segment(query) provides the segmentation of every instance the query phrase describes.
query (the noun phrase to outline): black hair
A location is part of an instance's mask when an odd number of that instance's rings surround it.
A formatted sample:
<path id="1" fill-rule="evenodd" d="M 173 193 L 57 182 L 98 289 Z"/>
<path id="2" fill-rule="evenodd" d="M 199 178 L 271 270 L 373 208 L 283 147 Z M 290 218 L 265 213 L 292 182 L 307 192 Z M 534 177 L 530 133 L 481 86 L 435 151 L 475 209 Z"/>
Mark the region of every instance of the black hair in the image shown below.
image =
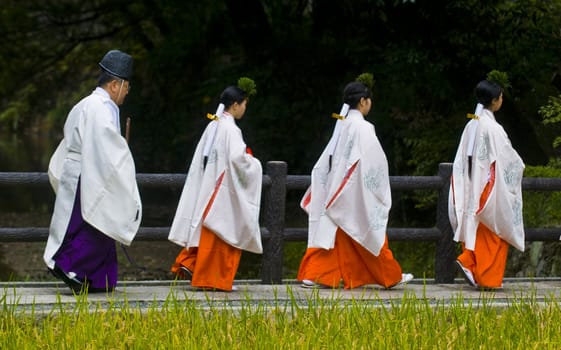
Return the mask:
<path id="1" fill-rule="evenodd" d="M 226 110 L 227 109 L 236 102 L 240 105 L 247 97 L 245 91 L 236 86 L 229 86 L 221 93 L 220 98 L 220 103 L 224 104 Z"/>
<path id="2" fill-rule="evenodd" d="M 494 99 L 498 99 L 503 91 L 502 87 L 496 83 L 492 81 L 486 80 L 481 80 L 477 85 L 475 89 L 475 94 L 477 101 L 487 108 L 491 105 Z"/>
<path id="3" fill-rule="evenodd" d="M 343 102 L 349 105 L 353 110 L 357 107 L 362 97 L 363 98 L 371 98 L 372 94 L 369 88 L 364 84 L 358 81 L 354 81 L 346 85 L 343 92 Z"/>
<path id="4" fill-rule="evenodd" d="M 103 87 L 106 84 L 114 80 L 120 81 L 125 79 L 123 79 L 118 77 L 111 74 L 103 69 L 102 68 L 98 79 L 98 85 L 99 87 Z"/>

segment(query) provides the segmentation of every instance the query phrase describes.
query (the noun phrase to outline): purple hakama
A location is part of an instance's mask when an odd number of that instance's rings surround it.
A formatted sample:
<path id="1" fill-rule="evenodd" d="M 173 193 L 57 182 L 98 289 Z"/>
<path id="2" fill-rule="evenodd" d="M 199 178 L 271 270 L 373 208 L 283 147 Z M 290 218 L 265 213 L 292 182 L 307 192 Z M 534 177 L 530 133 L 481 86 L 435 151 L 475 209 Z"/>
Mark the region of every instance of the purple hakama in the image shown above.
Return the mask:
<path id="1" fill-rule="evenodd" d="M 95 288 L 101 288 L 114 289 L 117 283 L 117 276 L 118 266 L 115 241 L 83 220 L 81 213 L 80 194 L 80 183 L 78 183 L 78 187 L 70 220 L 64 240 L 61 246 L 54 257 L 57 266 L 61 268 L 65 273 L 74 272 L 82 281 L 88 281 L 89 286 Z"/>

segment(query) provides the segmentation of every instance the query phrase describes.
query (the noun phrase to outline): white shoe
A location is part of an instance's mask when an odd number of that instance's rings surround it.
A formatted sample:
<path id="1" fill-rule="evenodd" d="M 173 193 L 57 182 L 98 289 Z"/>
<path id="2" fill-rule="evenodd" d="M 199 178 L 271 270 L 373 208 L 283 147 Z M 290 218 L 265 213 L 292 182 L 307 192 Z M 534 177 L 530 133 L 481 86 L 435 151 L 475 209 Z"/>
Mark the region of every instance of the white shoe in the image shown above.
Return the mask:
<path id="1" fill-rule="evenodd" d="M 414 277 L 413 274 L 409 273 L 402 273 L 402 279 L 397 283 L 391 286 L 385 287 L 387 289 L 391 289 L 397 286 L 404 285 L 411 281 Z"/>
<path id="2" fill-rule="evenodd" d="M 477 288 L 479 286 L 478 285 L 475 281 L 473 275 L 471 271 L 463 266 L 459 260 L 455 260 L 457 265 L 460 269 L 463 274 L 464 278 L 468 284 L 469 284 L 472 286 Z"/>
<path id="3" fill-rule="evenodd" d="M 179 269 L 181 273 L 183 278 L 187 280 L 191 280 L 192 278 L 192 271 L 187 268 L 181 265 Z"/>
<path id="4" fill-rule="evenodd" d="M 402 273 L 402 278 L 400 282 L 398 283 L 399 285 L 406 284 L 414 279 L 414 275 L 410 273 Z"/>
<path id="5" fill-rule="evenodd" d="M 231 292 L 232 291 L 237 291 L 238 290 L 237 286 L 232 286 Z"/>
<path id="6" fill-rule="evenodd" d="M 301 287 L 304 288 L 311 289 L 318 288 L 322 289 L 323 288 L 328 288 L 330 287 L 314 282 L 315 281 L 304 279 L 306 280 L 302 280 L 302 282 Z"/>

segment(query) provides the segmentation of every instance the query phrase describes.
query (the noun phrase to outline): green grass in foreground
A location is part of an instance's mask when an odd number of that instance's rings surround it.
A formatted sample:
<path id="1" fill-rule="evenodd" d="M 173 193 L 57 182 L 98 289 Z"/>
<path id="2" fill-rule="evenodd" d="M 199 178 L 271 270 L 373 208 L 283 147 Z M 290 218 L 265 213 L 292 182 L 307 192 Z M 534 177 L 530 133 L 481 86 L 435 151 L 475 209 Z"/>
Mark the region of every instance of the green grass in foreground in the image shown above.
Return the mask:
<path id="1" fill-rule="evenodd" d="M 561 349 L 561 316 L 559 300 L 551 299 L 539 304 L 531 298 L 510 302 L 507 308 L 492 306 L 490 301 L 480 300 L 475 304 L 458 298 L 450 303 L 433 303 L 407 295 L 385 306 L 374 306 L 359 301 L 325 300 L 316 296 L 307 301 L 310 306 L 302 307 L 295 302 L 281 303 L 271 307 L 248 300 L 237 308 L 226 306 L 202 308 L 188 301 L 178 301 L 171 295 L 163 305 L 155 304 L 145 310 L 125 304 L 104 306 L 93 305 L 81 296 L 76 305 L 58 304 L 49 314 L 39 314 L 29 310 L 25 312 L 7 303 L 5 295 L 1 303 L 0 349 L 246 349 L 463 349 Z"/>

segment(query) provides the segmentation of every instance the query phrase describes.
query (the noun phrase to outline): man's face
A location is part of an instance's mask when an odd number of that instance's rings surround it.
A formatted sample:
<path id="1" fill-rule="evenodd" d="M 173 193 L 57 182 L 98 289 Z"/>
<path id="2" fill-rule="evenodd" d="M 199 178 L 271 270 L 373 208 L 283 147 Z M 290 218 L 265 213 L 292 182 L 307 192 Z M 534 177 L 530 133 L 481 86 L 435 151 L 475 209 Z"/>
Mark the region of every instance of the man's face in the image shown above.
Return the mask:
<path id="1" fill-rule="evenodd" d="M 131 85 L 129 81 L 123 80 L 121 80 L 119 84 L 120 86 L 119 92 L 117 96 L 117 99 L 116 104 L 120 106 L 124 103 L 125 98 L 128 94 L 130 90 Z"/>
<path id="2" fill-rule="evenodd" d="M 126 96 L 127 96 L 131 86 L 129 81 L 123 80 L 117 80 L 117 79 L 110 82 L 108 88 L 111 99 L 119 106 L 123 104 Z"/>

